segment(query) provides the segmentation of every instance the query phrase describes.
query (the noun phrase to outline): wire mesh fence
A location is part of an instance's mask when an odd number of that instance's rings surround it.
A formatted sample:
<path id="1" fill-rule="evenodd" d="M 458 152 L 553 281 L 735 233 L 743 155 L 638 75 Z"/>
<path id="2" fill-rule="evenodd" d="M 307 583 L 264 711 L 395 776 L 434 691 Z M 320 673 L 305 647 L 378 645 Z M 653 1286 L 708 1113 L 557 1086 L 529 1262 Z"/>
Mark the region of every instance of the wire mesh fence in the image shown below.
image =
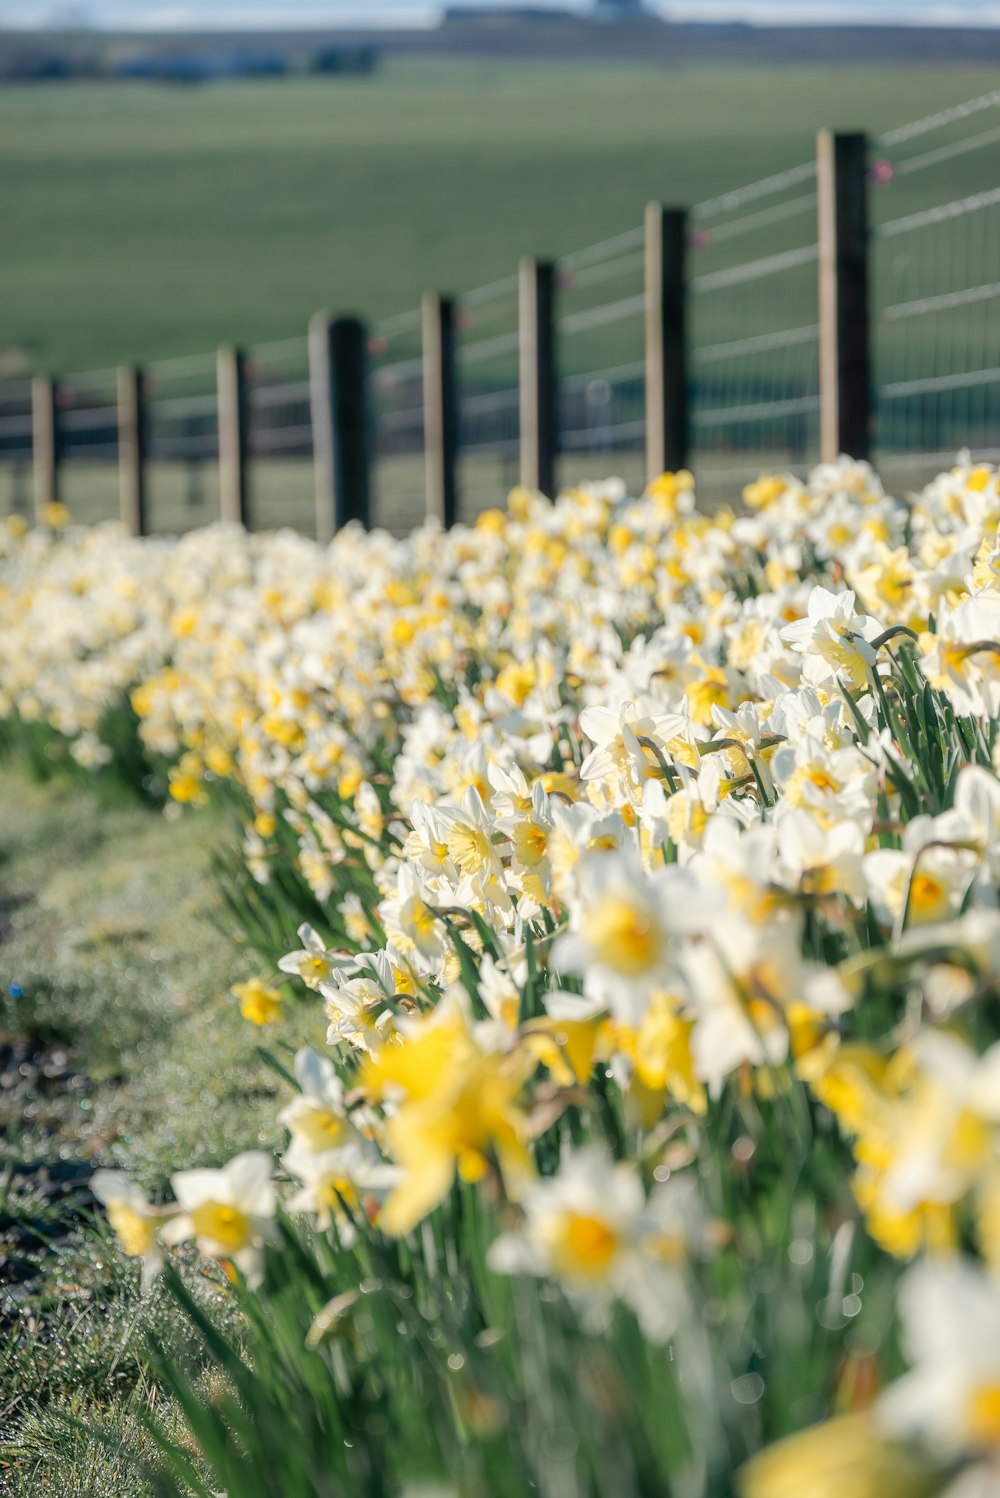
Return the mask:
<path id="1" fill-rule="evenodd" d="M 1000 188 L 994 185 L 1000 128 L 999 90 L 881 136 L 875 143 L 872 167 L 872 263 L 876 373 L 876 451 L 881 465 L 894 480 L 918 484 L 963 446 L 987 458 L 1000 450 Z"/>
<path id="2" fill-rule="evenodd" d="M 1000 89 L 885 133 L 870 143 L 869 193 L 875 457 L 891 481 L 918 482 L 963 446 L 984 457 L 1000 455 L 1000 200 L 994 172 L 1000 138 Z M 703 496 L 711 502 L 762 469 L 803 470 L 819 457 L 820 363 L 816 162 L 809 161 L 695 205 L 689 212 L 687 307 L 691 461 Z M 558 383 L 558 480 L 564 485 L 616 472 L 634 489 L 646 476 L 644 231 L 638 226 L 557 262 L 555 327 Z M 458 519 L 468 520 L 503 497 L 519 475 L 520 401 L 518 278 L 513 275 L 462 295 L 456 320 Z M 304 335 L 247 350 L 245 404 L 250 520 L 259 529 L 288 525 L 315 534 L 314 418 L 309 339 Z M 220 504 L 219 417 L 215 354 L 150 363 L 144 375 L 148 528 L 154 532 L 185 530 L 217 519 Z M 425 511 L 423 317 L 419 307 L 375 324 L 369 343 L 373 521 L 399 534 L 411 528 Z M 118 425 L 115 370 L 75 374 L 58 385 L 56 415 L 60 494 L 80 521 L 97 521 L 117 514 Z M 32 410 L 30 380 L 0 379 L 0 513 L 31 513 Z"/>
<path id="3" fill-rule="evenodd" d="M 55 393 L 60 465 L 60 497 L 81 523 L 93 523 L 112 518 L 117 514 L 117 461 L 118 457 L 117 372 L 113 368 L 79 373 L 60 383 Z"/>
<path id="4" fill-rule="evenodd" d="M 218 428 L 214 355 L 206 354 L 156 362 L 147 367 L 144 378 L 147 454 L 148 526 L 152 533 L 172 533 L 211 523 L 219 517 Z"/>
<path id="5" fill-rule="evenodd" d="M 479 288 L 462 298 L 456 340 L 456 355 L 459 390 L 458 431 L 459 454 L 458 465 L 459 519 L 467 521 L 499 501 L 517 481 L 520 432 L 518 352 L 518 284 L 515 276 Z"/>
<path id="6" fill-rule="evenodd" d="M 727 492 L 762 468 L 802 471 L 818 457 L 819 363 L 817 200 L 815 163 L 809 163 L 697 206 L 692 213 L 690 298 L 692 421 L 692 461 L 703 493 Z"/>
<path id="7" fill-rule="evenodd" d="M 641 228 L 563 259 L 558 263 L 556 332 L 557 338 L 560 456 L 558 474 L 561 483 L 568 484 L 614 472 L 634 487 L 645 474 L 644 358 L 643 351 L 645 307 L 643 233 Z"/>
<path id="8" fill-rule="evenodd" d="M 246 352 L 246 404 L 247 440 L 251 477 L 249 504 L 252 523 L 256 528 L 267 529 L 289 526 L 310 535 L 315 531 L 312 428 L 307 337 L 300 337 L 252 346 Z"/>

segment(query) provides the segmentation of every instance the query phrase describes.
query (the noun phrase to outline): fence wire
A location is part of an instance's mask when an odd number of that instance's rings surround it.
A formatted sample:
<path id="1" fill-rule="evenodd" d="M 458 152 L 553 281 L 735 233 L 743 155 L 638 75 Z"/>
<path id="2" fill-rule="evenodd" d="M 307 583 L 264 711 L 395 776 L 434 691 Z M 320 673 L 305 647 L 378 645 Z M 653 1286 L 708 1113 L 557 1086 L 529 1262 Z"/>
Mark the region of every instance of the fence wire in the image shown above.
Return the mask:
<path id="1" fill-rule="evenodd" d="M 518 278 L 509 277 L 480 288 L 462 298 L 456 340 L 458 396 L 458 470 L 459 520 L 469 521 L 485 509 L 496 505 L 517 481 L 519 469 L 520 412 L 519 407 L 519 349 Z"/>
<path id="2" fill-rule="evenodd" d="M 635 488 L 645 477 L 645 374 L 643 352 L 645 308 L 643 235 L 641 229 L 563 259 L 558 265 L 556 331 L 558 374 L 559 481 L 565 485 L 616 473 Z"/>
<path id="3" fill-rule="evenodd" d="M 245 353 L 247 446 L 250 457 L 249 503 L 252 525 L 264 529 L 292 527 L 307 534 L 315 533 L 315 498 L 308 342 L 306 335 L 253 345 Z"/>
<path id="4" fill-rule="evenodd" d="M 922 481 L 944 455 L 966 446 L 983 457 L 995 448 L 1000 420 L 1000 191 L 995 184 L 996 144 L 1000 139 L 1000 93 L 1000 89 L 880 137 L 873 166 L 871 275 L 873 291 L 877 456 L 915 484 Z"/>
<path id="5" fill-rule="evenodd" d="M 690 296 L 692 404 L 692 462 L 702 492 L 711 498 L 732 493 L 733 487 L 762 469 L 802 470 L 818 457 L 819 372 L 818 355 L 819 334 L 815 165 L 809 163 L 703 205 L 694 214 L 696 229 L 692 238 Z"/>

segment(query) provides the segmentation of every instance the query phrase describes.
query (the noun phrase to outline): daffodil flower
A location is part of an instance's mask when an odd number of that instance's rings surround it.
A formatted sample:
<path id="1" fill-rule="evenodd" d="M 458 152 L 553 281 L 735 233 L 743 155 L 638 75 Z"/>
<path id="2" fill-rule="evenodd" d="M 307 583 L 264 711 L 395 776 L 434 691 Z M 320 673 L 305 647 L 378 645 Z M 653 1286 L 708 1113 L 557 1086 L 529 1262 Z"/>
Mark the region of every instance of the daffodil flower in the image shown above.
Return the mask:
<path id="1" fill-rule="evenodd" d="M 161 1235 L 165 1243 L 176 1244 L 193 1238 L 201 1255 L 236 1265 L 253 1289 L 262 1282 L 265 1245 L 276 1237 L 274 1218 L 276 1203 L 271 1158 L 260 1151 L 240 1154 L 221 1169 L 197 1169 L 178 1172 L 170 1179 L 180 1212 L 165 1223 Z"/>
<path id="2" fill-rule="evenodd" d="M 142 1260 L 142 1288 L 146 1293 L 163 1264 L 163 1254 L 158 1232 L 165 1219 L 164 1211 L 153 1206 L 145 1192 L 123 1172 L 102 1169 L 95 1172 L 90 1182 L 91 1193 L 106 1207 L 109 1222 L 124 1253 Z"/>
<path id="3" fill-rule="evenodd" d="M 687 1295 L 684 1267 L 691 1253 L 701 1251 L 702 1216 L 693 1179 L 679 1178 L 657 1187 L 647 1200 L 634 1166 L 613 1162 L 604 1150 L 592 1145 L 565 1156 L 556 1175 L 537 1182 L 522 1198 L 524 1216 L 521 1227 L 494 1240 L 487 1262 L 497 1273 L 541 1275 L 556 1280 L 579 1306 L 585 1317 L 600 1324 L 602 1310 L 615 1299 L 632 1308 L 650 1342 L 666 1342 L 675 1332 L 684 1312 Z"/>

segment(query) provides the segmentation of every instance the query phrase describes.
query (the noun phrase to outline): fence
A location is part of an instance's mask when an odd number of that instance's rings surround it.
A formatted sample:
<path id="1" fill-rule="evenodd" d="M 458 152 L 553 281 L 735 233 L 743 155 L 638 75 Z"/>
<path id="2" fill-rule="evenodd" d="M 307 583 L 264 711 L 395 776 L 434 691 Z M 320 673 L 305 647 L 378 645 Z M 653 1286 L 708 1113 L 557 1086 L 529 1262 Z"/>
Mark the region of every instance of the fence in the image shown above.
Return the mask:
<path id="1" fill-rule="evenodd" d="M 121 519 L 133 533 L 179 531 L 221 516 L 260 528 L 291 525 L 326 538 L 351 518 L 405 532 L 426 512 L 447 523 L 470 518 L 518 480 L 543 490 L 614 471 L 635 486 L 668 467 L 693 466 L 702 493 L 726 493 L 763 467 L 797 470 L 840 451 L 874 458 L 897 484 L 916 483 L 965 445 L 984 458 L 1000 454 L 1000 192 L 994 171 L 1000 134 L 999 90 L 876 137 L 820 132 L 815 159 L 684 210 L 650 206 L 642 225 L 552 263 L 527 260 L 509 277 L 455 298 L 429 294 L 419 308 L 365 328 L 358 319 L 317 314 L 307 333 L 283 341 L 123 369 L 0 383 L 0 510 L 38 511 L 58 497 L 83 521 L 108 517 L 117 483 Z"/>

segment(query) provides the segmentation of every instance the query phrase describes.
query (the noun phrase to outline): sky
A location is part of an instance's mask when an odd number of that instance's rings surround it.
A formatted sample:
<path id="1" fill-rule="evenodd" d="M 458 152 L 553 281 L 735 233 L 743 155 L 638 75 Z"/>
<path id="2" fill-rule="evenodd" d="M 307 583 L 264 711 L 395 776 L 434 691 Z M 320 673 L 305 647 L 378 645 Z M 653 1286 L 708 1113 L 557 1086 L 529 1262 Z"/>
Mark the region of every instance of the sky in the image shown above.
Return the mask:
<path id="1" fill-rule="evenodd" d="M 57 0 L 0 0 L 0 26 L 31 27 L 84 21 L 95 26 L 122 29 L 204 29 L 216 27 L 273 27 L 361 25 L 427 25 L 435 22 L 443 0 L 77 0 L 62 4 Z M 677 19 L 819 22 L 834 22 L 887 20 L 923 24 L 967 24 L 1000 25 L 1000 0 L 646 0 L 649 7 Z M 531 4 L 585 11 L 590 8 L 589 0 L 531 0 Z M 464 4 L 487 8 L 504 0 L 460 0 Z"/>

